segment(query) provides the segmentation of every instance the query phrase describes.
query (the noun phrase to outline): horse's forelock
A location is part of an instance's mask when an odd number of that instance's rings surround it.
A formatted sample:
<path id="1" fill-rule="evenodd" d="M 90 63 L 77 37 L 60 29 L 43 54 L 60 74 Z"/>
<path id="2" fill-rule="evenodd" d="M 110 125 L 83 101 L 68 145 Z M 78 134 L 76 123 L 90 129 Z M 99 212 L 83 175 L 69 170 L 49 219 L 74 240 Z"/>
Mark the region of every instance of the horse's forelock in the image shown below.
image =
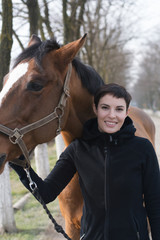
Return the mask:
<path id="1" fill-rule="evenodd" d="M 14 68 L 21 62 L 25 60 L 29 60 L 33 58 L 35 59 L 36 63 L 40 66 L 41 66 L 41 62 L 44 55 L 53 50 L 61 48 L 60 47 L 60 46 L 56 39 L 50 39 L 52 40 L 48 40 L 41 42 L 36 43 L 25 49 L 24 50 L 16 59 L 14 63 L 13 68 Z"/>

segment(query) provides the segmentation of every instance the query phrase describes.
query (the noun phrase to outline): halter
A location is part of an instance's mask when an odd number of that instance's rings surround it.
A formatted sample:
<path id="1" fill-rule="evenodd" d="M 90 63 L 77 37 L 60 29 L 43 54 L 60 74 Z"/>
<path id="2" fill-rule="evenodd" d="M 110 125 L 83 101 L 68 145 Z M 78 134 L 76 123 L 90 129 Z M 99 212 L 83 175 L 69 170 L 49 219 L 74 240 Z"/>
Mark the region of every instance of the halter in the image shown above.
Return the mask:
<path id="1" fill-rule="evenodd" d="M 10 137 L 9 138 L 9 139 L 12 144 L 18 144 L 25 158 L 25 161 L 23 161 L 19 159 L 14 159 L 14 163 L 23 167 L 24 168 L 29 169 L 30 167 L 29 153 L 27 148 L 23 140 L 23 138 L 24 134 L 43 126 L 52 121 L 55 119 L 58 119 L 58 127 L 56 131 L 56 135 L 58 135 L 60 133 L 61 129 L 61 120 L 64 114 L 64 109 L 66 105 L 67 99 L 70 96 L 69 91 L 69 85 L 72 69 L 72 65 L 70 62 L 69 66 L 65 79 L 63 90 L 63 92 L 60 98 L 60 100 L 57 106 L 52 113 L 41 119 L 35 122 L 21 128 L 16 128 L 13 130 L 5 126 L 0 124 L 0 131 Z"/>

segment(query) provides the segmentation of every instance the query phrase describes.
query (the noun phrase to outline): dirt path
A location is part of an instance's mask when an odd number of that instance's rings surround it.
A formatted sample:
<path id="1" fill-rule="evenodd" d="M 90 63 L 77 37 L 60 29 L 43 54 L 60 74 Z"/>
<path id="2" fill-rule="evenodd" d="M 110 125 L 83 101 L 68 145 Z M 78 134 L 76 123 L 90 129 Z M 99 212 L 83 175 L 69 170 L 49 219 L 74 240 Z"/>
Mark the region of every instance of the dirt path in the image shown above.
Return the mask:
<path id="1" fill-rule="evenodd" d="M 41 238 L 38 240 L 65 240 L 65 239 L 61 233 L 57 233 L 55 229 L 54 228 L 53 224 L 49 224 L 46 230 L 43 234 Z M 62 216 L 61 217 L 60 209 L 59 212 L 56 216 L 54 216 L 57 223 L 63 227 L 64 230 L 64 220 Z"/>
<path id="2" fill-rule="evenodd" d="M 66 239 L 61 235 L 63 234 L 60 234 L 56 233 L 55 229 L 54 229 L 53 225 L 49 224 L 48 228 L 46 230 L 42 236 L 42 238 L 38 240 L 62 240 Z M 156 152 L 160 163 L 160 117 L 152 116 L 151 117 L 155 124 L 156 128 Z M 62 217 L 60 211 L 59 213 L 55 218 L 58 223 L 59 224 L 63 226 L 64 229 L 64 221 Z"/>

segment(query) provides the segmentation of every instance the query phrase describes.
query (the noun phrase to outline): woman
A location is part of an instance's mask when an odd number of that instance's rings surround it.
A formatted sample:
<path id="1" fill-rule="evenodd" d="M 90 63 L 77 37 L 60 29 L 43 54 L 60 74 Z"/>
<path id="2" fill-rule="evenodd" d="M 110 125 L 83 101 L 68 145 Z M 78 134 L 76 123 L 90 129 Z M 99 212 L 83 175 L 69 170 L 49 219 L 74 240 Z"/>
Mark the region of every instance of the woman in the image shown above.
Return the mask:
<path id="1" fill-rule="evenodd" d="M 81 239 L 94 240 L 149 240 L 149 236 L 147 226 L 147 216 L 151 226 L 152 240 L 160 240 L 160 173 L 157 158 L 154 150 L 150 142 L 146 139 L 134 136 L 136 130 L 133 125 L 132 121 L 127 115 L 131 97 L 124 87 L 114 84 L 109 84 L 101 87 L 95 95 L 93 108 L 97 118 L 89 120 L 85 123 L 82 138 L 74 140 L 61 155 L 54 168 L 49 175 L 44 181 L 40 179 L 32 169 L 30 170 L 32 179 L 37 184 L 40 194 L 46 203 L 53 201 L 68 183 L 78 170 L 80 184 L 84 200 L 83 214 L 81 222 Z M 23 184 L 28 188 L 28 180 L 23 169 L 12 164 L 12 166 L 18 173 Z"/>

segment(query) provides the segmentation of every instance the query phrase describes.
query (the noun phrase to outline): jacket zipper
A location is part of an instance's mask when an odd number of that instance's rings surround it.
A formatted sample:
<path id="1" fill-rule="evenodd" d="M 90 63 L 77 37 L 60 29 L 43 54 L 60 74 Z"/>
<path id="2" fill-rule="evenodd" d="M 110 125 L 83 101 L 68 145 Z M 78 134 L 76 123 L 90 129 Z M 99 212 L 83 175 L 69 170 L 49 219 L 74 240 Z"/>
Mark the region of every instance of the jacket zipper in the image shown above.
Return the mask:
<path id="1" fill-rule="evenodd" d="M 136 219 L 134 219 L 135 224 L 136 228 L 137 240 L 140 240 L 140 235 L 138 223 Z"/>
<path id="2" fill-rule="evenodd" d="M 107 184 L 107 147 L 104 147 L 105 159 L 105 164 L 104 168 L 106 169 L 104 169 L 105 173 L 104 186 L 104 191 L 105 205 L 105 211 L 107 211 L 107 186 L 106 188 Z"/>
<path id="3" fill-rule="evenodd" d="M 105 159 L 105 172 L 104 187 L 105 188 L 104 191 L 105 197 L 104 195 L 105 199 L 105 204 L 106 220 L 106 229 L 105 233 L 107 238 L 105 238 L 109 240 L 109 179 L 110 181 L 109 172 L 109 152 L 107 148 L 108 147 L 104 147 Z"/>
<path id="4" fill-rule="evenodd" d="M 84 233 L 80 238 L 80 240 L 84 239 L 85 235 Z"/>
<path id="5" fill-rule="evenodd" d="M 140 234 L 137 230 L 137 240 L 140 240 Z"/>

